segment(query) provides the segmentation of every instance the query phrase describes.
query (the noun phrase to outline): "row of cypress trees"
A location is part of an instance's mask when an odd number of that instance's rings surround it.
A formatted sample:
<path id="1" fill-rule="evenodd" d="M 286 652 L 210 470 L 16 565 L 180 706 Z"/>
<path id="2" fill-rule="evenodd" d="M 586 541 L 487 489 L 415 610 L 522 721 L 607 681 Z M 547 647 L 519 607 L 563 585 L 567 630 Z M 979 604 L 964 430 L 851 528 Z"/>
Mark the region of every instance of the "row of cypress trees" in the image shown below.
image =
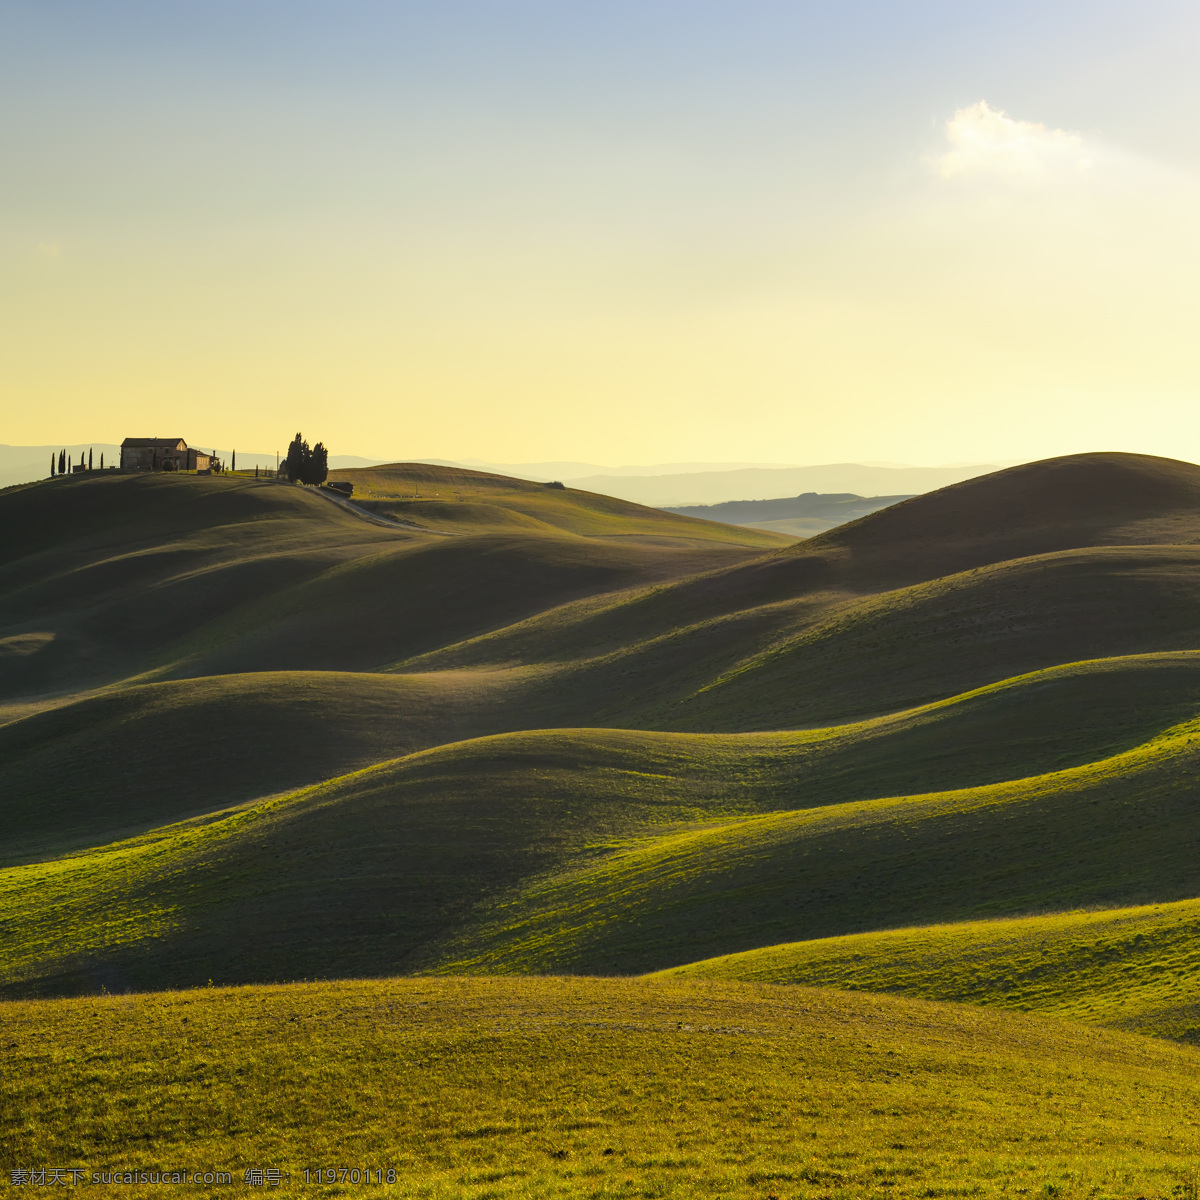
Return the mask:
<path id="1" fill-rule="evenodd" d="M 328 456 L 326 447 L 320 442 L 310 448 L 299 431 L 289 445 L 286 460 L 281 466 L 281 473 L 285 474 L 290 481 L 313 485 L 319 485 L 325 482 L 328 474 Z"/>
<path id="2" fill-rule="evenodd" d="M 74 465 L 66 450 L 62 448 L 56 455 L 52 453 L 50 460 L 50 477 L 65 474 L 75 466 Z M 81 450 L 79 466 L 88 470 L 93 470 L 93 452 L 90 447 L 85 456 Z M 99 469 L 105 469 L 103 451 L 100 456 L 100 462 Z"/>

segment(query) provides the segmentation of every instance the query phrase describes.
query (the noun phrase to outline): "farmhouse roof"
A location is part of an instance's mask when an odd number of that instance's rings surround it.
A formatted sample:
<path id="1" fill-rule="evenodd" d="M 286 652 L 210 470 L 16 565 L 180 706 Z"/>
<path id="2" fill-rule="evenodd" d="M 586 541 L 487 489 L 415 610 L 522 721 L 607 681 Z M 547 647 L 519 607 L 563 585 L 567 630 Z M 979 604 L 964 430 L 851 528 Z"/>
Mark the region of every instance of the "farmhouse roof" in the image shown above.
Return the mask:
<path id="1" fill-rule="evenodd" d="M 153 448 L 162 447 L 177 448 L 181 446 L 186 449 L 186 441 L 181 438 L 134 438 L 126 437 L 122 444 L 122 448 Z"/>

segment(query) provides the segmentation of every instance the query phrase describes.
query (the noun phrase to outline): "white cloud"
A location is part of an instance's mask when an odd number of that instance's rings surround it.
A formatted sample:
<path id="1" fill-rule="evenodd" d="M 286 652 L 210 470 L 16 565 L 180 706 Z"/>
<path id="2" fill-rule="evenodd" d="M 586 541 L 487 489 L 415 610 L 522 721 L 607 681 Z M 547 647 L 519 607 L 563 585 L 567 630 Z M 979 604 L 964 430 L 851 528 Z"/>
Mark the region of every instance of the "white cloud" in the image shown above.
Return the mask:
<path id="1" fill-rule="evenodd" d="M 993 109 L 983 100 L 957 111 L 946 124 L 945 133 L 950 148 L 931 161 L 943 179 L 975 175 L 994 175 L 1032 179 L 1068 171 L 1075 172 L 1085 171 L 1093 165 L 1093 159 L 1080 135 L 1062 130 L 1048 129 L 1042 124 L 1012 119 L 1003 110 Z"/>

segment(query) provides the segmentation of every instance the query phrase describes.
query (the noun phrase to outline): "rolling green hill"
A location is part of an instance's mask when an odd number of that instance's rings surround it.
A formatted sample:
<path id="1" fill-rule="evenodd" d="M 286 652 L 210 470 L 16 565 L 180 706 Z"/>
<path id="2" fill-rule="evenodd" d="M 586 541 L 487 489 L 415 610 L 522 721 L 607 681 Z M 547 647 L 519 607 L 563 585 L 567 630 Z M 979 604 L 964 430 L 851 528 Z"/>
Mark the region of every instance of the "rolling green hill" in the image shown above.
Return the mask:
<path id="1" fill-rule="evenodd" d="M 96 474 L 52 480 L 0 493 L 0 522 L 11 532 L 0 554 L 0 702 L 133 681 L 254 670 L 329 669 L 367 670 L 486 631 L 576 598 L 657 582 L 747 558 L 784 539 L 661 513 L 640 524 L 630 517 L 626 537 L 588 537 L 543 524 L 539 528 L 450 538 L 408 526 L 384 527 L 315 491 L 241 476 L 214 477 Z"/>
<path id="2" fill-rule="evenodd" d="M 696 602 L 695 590 L 727 579 L 727 573 L 565 605 L 480 637 L 402 661 L 402 670 L 491 668 L 516 662 L 552 665 L 563 675 L 564 689 L 596 697 L 596 715 L 605 722 L 679 729 L 769 730 L 871 716 L 961 693 L 1034 670 L 1086 659 L 1188 649 L 1200 644 L 1200 547 L 1152 547 L 1075 550 L 1003 563 L 879 594 L 815 593 L 713 615 Z"/>
<path id="3" fill-rule="evenodd" d="M 146 827 L 313 783 L 443 742 L 526 727 L 575 724 L 588 716 L 585 702 L 574 708 L 554 673 L 515 669 L 391 674 L 336 672 L 247 673 L 127 687 L 44 709 L 0 727 L 0 762 L 12 799 L 5 809 L 8 860 L 119 837 Z M 1037 672 L 944 701 L 855 724 L 757 737 L 633 737 L 635 746 L 673 745 L 677 763 L 695 763 L 758 808 L 790 807 L 992 782 L 1083 764 L 1131 748 L 1200 709 L 1200 653 L 1181 652 L 1085 662 Z M 164 772 L 163 746 L 193 769 Z M 579 734 L 578 745 L 611 745 L 614 734 Z"/>
<path id="4" fill-rule="evenodd" d="M 10 919 L 0 969 L 10 994 L 79 989 L 105 979 L 139 987 L 431 970 L 637 972 L 790 939 L 819 937 L 901 924 L 1200 894 L 1193 778 L 1200 752 L 1200 719 L 1193 717 L 1200 665 L 1192 654 L 1047 672 L 914 712 L 848 727 L 757 735 L 702 735 L 592 730 L 534 731 L 481 738 L 426 750 L 287 795 L 233 807 L 47 862 L 34 862 L 0 871 L 0 895 Z M 1121 721 L 1123 701 L 1141 696 L 1140 728 Z M 383 714 L 407 681 L 379 701 Z M 927 790 L 905 795 L 915 776 Z"/>
<path id="5" fill-rule="evenodd" d="M 1200 1043 L 1200 899 L 1165 904 L 891 930 L 777 945 L 706 960 L 662 972 L 663 976 L 810 985 L 906 994 L 936 1000 L 964 1001 L 993 1007 L 1037 1011 L 1062 1017 Z"/>
<path id="6" fill-rule="evenodd" d="M 15 532 L 0 551 L 0 993 L 9 996 L 412 973 L 642 973 L 755 951 L 807 980 L 981 1002 L 1030 1003 L 1074 1017 L 1122 1011 L 1156 1031 L 1184 1037 L 1190 961 L 1179 947 L 1162 953 L 1181 973 L 1176 991 L 1151 986 L 1151 959 L 1127 973 L 1087 968 L 1088 947 L 1125 945 L 1098 917 L 1085 934 L 1030 941 L 1016 960 L 1046 958 L 1054 980 L 999 990 L 1007 968 L 980 918 L 1020 919 L 1083 907 L 1167 906 L 1200 898 L 1200 826 L 1193 782 L 1200 750 L 1200 467 L 1140 455 L 1080 455 L 1000 472 L 892 506 L 800 544 L 571 490 L 411 463 L 350 473 L 361 510 L 315 491 L 241 477 L 82 475 L 0 492 L 0 521 Z M 936 927 L 918 936 L 979 964 L 968 987 L 947 950 L 865 950 L 852 971 L 839 940 L 898 938 L 897 927 Z"/>
<path id="7" fill-rule="evenodd" d="M 996 473 L 892 506 L 785 550 L 667 584 L 568 603 L 471 639 L 402 661 L 403 670 L 476 667 L 519 662 L 570 666 L 570 690 L 597 696 L 596 712 L 604 723 L 698 730 L 784 728 L 870 716 L 955 694 L 1041 668 L 1089 658 L 1191 648 L 1200 645 L 1200 505 L 1200 470 L 1193 465 L 1129 455 L 1084 455 Z"/>
<path id="8" fill-rule="evenodd" d="M 354 503 L 368 511 L 431 529 L 454 532 L 518 531 L 576 535 L 592 539 L 654 539 L 667 546 L 703 548 L 708 545 L 772 548 L 790 545 L 795 539 L 783 534 L 726 525 L 714 520 L 690 517 L 599 494 L 459 468 L 417 463 L 400 464 L 331 472 L 330 479 L 354 484 Z"/>
<path id="9" fill-rule="evenodd" d="M 1082 455 L 1005 471 L 893 506 L 800 543 L 499 476 L 406 464 L 354 473 L 356 502 L 247 477 L 69 476 L 0 495 L 0 739 L 0 1032 L 10 1068 L 0 1076 L 0 1154 L 8 1164 L 72 1161 L 98 1172 L 195 1167 L 279 1167 L 297 1192 L 317 1166 L 390 1167 L 412 1196 L 920 1197 L 985 1194 L 1183 1198 L 1196 1193 L 1196 1047 L 1200 1039 L 1200 467 L 1133 455 Z M 130 1183 L 128 1195 L 158 1195 L 162 1185 Z"/>
<path id="10" fill-rule="evenodd" d="M 240 1190 L 247 1169 L 278 1169 L 283 1191 L 316 1191 L 315 1170 L 334 1168 L 326 1192 L 397 1191 L 420 1197 L 622 1196 L 709 1197 L 1040 1195 L 1185 1197 L 1195 1187 L 1198 1050 L 1027 1015 L 821 990 L 679 980 L 548 980 L 428 980 L 327 983 L 6 1004 L 0 1010 L 9 1068 L 0 1079 L 0 1153 L 7 1163 L 83 1166 L 86 1184 L 115 1172 L 126 1196 L 162 1195 L 163 1185 L 137 1182 L 140 1171 L 225 1170 Z"/>
<path id="11" fill-rule="evenodd" d="M 1113 759 L 1046 775 L 957 791 L 877 799 L 733 818 L 616 848 L 612 853 L 541 874 L 492 902 L 444 946 L 436 968 L 463 971 L 643 971 L 756 946 L 895 926 L 1092 905 L 1114 906 L 1200 894 L 1193 781 L 1200 728 L 1191 723 Z"/>
<path id="12" fill-rule="evenodd" d="M 454 732 L 464 736 L 490 731 L 505 720 L 495 701 L 500 692 L 514 709 L 523 693 L 503 672 L 412 676 L 335 672 L 270 672 L 217 676 L 120 688 L 43 710 L 0 727 L 0 768 L 6 784 L 4 856 L 11 860 L 103 841 L 277 792 L 285 792 L 435 744 Z"/>

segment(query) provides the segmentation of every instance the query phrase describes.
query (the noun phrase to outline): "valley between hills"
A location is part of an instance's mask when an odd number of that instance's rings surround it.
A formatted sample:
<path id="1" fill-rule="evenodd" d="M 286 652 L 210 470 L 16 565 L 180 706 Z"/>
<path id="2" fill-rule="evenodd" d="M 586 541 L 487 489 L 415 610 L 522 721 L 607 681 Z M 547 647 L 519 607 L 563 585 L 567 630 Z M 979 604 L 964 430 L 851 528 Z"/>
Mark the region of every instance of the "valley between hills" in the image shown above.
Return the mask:
<path id="1" fill-rule="evenodd" d="M 209 1158 L 287 1160 L 298 1188 L 305 1168 L 352 1153 L 401 1167 L 401 1194 L 428 1196 L 938 1196 L 984 1194 L 1197 1196 L 1200 1023 L 1200 466 L 1114 452 L 1071 456 L 1007 469 L 905 500 L 802 541 L 768 530 L 720 524 L 572 489 L 422 463 L 333 472 L 355 499 L 242 475 L 85 474 L 0 490 L 0 1025 L 10 1062 L 0 1149 L 15 1163 L 46 1156 L 151 1163 L 198 1145 Z M 337 1116 L 318 1115 L 311 1089 L 339 1096 Z"/>

